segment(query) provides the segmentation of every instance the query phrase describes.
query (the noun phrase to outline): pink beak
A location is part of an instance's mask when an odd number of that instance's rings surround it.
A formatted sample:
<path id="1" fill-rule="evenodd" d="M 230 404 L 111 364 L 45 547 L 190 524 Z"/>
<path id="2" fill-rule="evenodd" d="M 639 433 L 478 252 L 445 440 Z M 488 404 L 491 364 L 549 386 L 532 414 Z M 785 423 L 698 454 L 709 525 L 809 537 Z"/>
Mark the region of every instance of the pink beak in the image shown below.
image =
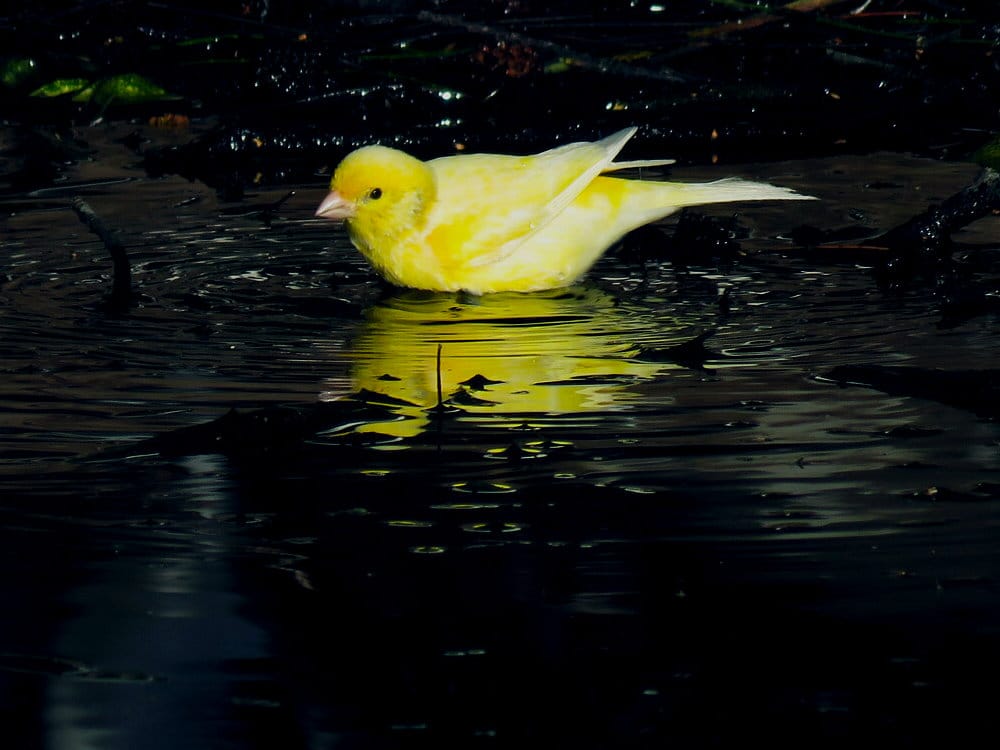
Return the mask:
<path id="1" fill-rule="evenodd" d="M 354 214 L 354 206 L 343 198 L 337 191 L 331 191 L 323 200 L 315 212 L 315 216 L 335 220 L 339 220 L 351 218 Z"/>

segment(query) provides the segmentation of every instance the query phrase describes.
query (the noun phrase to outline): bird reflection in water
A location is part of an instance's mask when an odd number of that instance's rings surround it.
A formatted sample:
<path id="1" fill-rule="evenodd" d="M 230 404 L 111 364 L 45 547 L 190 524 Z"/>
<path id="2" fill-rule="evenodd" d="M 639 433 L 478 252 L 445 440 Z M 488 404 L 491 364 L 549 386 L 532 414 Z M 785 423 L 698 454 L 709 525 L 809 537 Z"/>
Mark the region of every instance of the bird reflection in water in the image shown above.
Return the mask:
<path id="1" fill-rule="evenodd" d="M 524 418 L 629 409 L 639 397 L 632 386 L 658 377 L 678 366 L 662 358 L 645 356 L 649 351 L 667 349 L 693 337 L 692 326 L 676 318 L 651 313 L 648 305 L 631 307 L 598 288 L 580 286 L 529 294 L 508 293 L 465 298 L 453 294 L 403 291 L 369 308 L 356 338 L 349 344 L 350 392 L 345 392 L 344 384 L 331 380 L 322 399 L 333 400 L 350 396 L 392 407 L 398 421 L 367 423 L 355 429 L 402 437 L 414 437 L 427 427 L 436 408 L 453 407 L 473 419 Z M 443 401 L 439 405 L 438 377 Z"/>

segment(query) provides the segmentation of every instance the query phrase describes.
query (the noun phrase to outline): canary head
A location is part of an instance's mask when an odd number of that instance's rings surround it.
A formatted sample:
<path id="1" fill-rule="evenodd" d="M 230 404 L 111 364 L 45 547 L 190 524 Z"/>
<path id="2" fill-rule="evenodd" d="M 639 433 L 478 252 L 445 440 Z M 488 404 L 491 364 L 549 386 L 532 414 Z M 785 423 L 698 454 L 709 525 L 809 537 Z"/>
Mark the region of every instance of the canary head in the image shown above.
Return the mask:
<path id="1" fill-rule="evenodd" d="M 390 238 L 403 229 L 410 230 L 421 224 L 425 216 L 426 208 L 435 196 L 435 184 L 433 172 L 425 163 L 400 151 L 382 146 L 367 146 L 350 153 L 336 169 L 330 184 L 330 191 L 315 213 L 319 217 L 344 220 L 352 237 L 360 241 L 361 245 L 371 247 L 375 239 Z"/>

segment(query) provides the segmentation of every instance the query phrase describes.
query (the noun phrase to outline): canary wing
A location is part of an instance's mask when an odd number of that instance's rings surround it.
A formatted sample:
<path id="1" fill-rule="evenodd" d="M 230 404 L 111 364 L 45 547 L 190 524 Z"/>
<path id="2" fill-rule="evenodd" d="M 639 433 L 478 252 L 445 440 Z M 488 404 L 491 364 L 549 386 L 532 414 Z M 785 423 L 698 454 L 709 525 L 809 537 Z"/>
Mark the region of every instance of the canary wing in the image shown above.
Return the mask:
<path id="1" fill-rule="evenodd" d="M 572 143 L 533 156 L 467 155 L 445 157 L 427 162 L 434 171 L 437 183 L 437 198 L 427 220 L 427 241 L 443 264 L 456 268 L 484 266 L 502 260 L 559 216 L 600 173 L 625 168 L 666 164 L 670 161 L 653 161 L 614 163 L 614 158 L 636 131 L 634 127 L 619 131 L 599 141 Z"/>

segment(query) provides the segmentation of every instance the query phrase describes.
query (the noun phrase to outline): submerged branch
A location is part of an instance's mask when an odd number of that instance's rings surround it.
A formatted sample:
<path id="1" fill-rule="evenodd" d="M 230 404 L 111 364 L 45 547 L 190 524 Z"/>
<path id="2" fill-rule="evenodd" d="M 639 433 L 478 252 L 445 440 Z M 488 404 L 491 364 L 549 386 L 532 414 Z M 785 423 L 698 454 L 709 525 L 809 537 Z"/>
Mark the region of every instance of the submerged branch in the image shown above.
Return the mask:
<path id="1" fill-rule="evenodd" d="M 76 197 L 71 202 L 71 206 L 80 220 L 94 233 L 99 237 L 111 256 L 113 263 L 113 282 L 110 302 L 113 309 L 119 311 L 127 309 L 132 301 L 131 269 L 129 260 L 124 247 L 115 234 L 83 198 Z"/>
<path id="2" fill-rule="evenodd" d="M 892 248 L 939 246 L 947 240 L 951 233 L 1000 208 L 1000 173 L 987 167 L 974 183 L 948 198 L 938 206 L 933 206 L 924 212 L 888 232 L 879 239 Z"/>
<path id="3" fill-rule="evenodd" d="M 822 249 L 840 252 L 851 251 L 893 255 L 912 261 L 950 255 L 952 248 L 950 235 L 976 220 L 1000 210 L 1000 173 L 987 167 L 976 181 L 948 198 L 939 205 L 933 205 L 901 224 L 874 236 L 851 241 L 849 230 L 846 237 L 838 237 L 836 232 L 821 232 L 810 227 L 800 227 L 798 243 Z"/>

